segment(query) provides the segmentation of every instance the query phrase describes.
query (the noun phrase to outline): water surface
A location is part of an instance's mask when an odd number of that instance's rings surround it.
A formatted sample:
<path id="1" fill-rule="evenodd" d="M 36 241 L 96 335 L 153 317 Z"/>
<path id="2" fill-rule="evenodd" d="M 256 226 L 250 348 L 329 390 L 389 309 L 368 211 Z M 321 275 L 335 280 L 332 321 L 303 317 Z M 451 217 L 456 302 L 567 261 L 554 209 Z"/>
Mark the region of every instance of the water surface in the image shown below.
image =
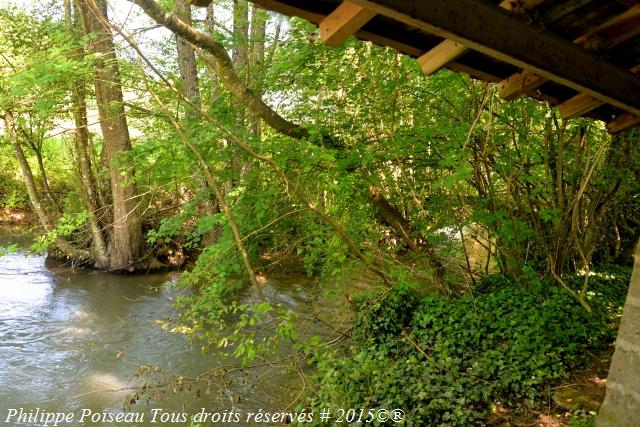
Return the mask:
<path id="1" fill-rule="evenodd" d="M 192 346 L 184 336 L 163 331 L 157 324 L 173 315 L 172 302 L 175 292 L 161 285 L 168 281 L 175 280 L 177 276 L 169 274 L 138 275 L 116 275 L 87 270 L 73 270 L 64 266 L 48 267 L 44 257 L 21 251 L 0 258 L 0 422 L 4 422 L 10 408 L 22 408 L 26 411 L 77 412 L 85 408 L 98 412 L 119 413 L 125 400 L 143 380 L 132 375 L 135 368 L 144 365 L 160 367 L 162 375 L 175 374 L 194 376 L 206 371 L 217 363 L 213 355 L 203 355 L 198 346 Z M 261 408 L 265 410 L 282 410 L 298 390 L 295 378 L 279 375 L 275 371 L 257 386 L 242 374 L 230 375 L 227 383 L 210 388 L 196 387 L 199 391 L 160 394 L 149 401 L 140 401 L 127 411 L 147 412 L 145 422 L 134 425 L 159 425 L 149 423 L 150 408 L 161 408 L 167 411 L 185 411 L 192 414 L 203 408 L 213 411 L 231 410 L 248 411 Z M 297 311 L 308 311 L 308 297 L 299 285 L 268 283 L 267 292 L 285 306 Z M 0 237 L 0 246 L 17 240 Z M 310 333 L 321 332 L 313 325 L 308 327 Z M 19 425 L 43 425 L 36 423 L 23 423 Z M 63 425 L 83 425 L 77 422 Z M 117 425 L 109 422 L 99 425 Z"/>

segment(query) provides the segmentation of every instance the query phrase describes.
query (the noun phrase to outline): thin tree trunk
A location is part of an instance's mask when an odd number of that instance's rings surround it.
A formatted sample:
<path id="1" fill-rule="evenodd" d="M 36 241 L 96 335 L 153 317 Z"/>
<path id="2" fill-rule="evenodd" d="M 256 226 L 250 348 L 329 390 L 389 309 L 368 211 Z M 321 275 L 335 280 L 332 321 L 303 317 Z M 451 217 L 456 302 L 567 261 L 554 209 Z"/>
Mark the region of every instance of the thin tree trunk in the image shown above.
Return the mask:
<path id="1" fill-rule="evenodd" d="M 103 207 L 99 206 L 96 191 L 95 178 L 92 171 L 90 154 L 91 150 L 88 129 L 88 123 L 85 97 L 84 80 L 74 81 L 71 91 L 75 129 L 74 140 L 76 151 L 80 180 L 81 194 L 83 199 L 83 203 L 89 214 L 88 224 L 92 237 L 94 257 L 96 261 L 95 268 L 106 268 L 109 264 L 109 258 L 106 240 L 101 228 L 98 213 L 102 211 Z M 68 31 L 74 34 L 79 26 L 79 17 L 77 13 L 74 19 L 71 9 L 70 0 L 65 0 L 65 20 Z M 81 51 L 79 57 L 84 56 Z"/>
<path id="2" fill-rule="evenodd" d="M 104 140 L 104 152 L 108 167 L 111 186 L 113 209 L 113 228 L 111 244 L 109 250 L 110 256 L 109 267 L 114 270 L 133 270 L 141 258 L 143 244 L 139 202 L 134 181 L 134 172 L 131 164 L 123 164 L 123 155 L 132 149 L 124 107 L 119 68 L 114 49 L 113 39 L 106 18 L 106 3 L 102 0 L 75 1 L 79 7 L 85 33 L 95 35 L 88 45 L 89 51 L 97 55 L 94 66 L 95 88 L 101 128 Z"/>
<path id="3" fill-rule="evenodd" d="M 53 196 L 50 187 L 48 177 L 45 170 L 43 158 L 41 149 L 36 149 L 35 151 L 39 171 L 41 176 L 41 180 L 42 188 L 46 198 L 53 207 L 57 213 L 61 213 L 61 209 L 59 205 Z"/>
<path id="4" fill-rule="evenodd" d="M 40 197 L 37 191 L 34 178 L 30 167 L 18 140 L 15 130 L 15 120 L 12 111 L 6 111 L 4 117 L 5 132 L 13 149 L 21 169 L 24 182 L 33 208 L 42 226 L 47 230 L 51 229 L 51 224 L 44 208 L 41 202 Z"/>
<path id="5" fill-rule="evenodd" d="M 247 0 L 233 0 L 233 37 L 232 60 L 234 69 L 240 80 L 247 88 L 249 85 L 249 7 Z M 237 151 L 233 145 L 228 148 L 233 151 L 230 160 L 230 168 L 232 172 L 232 179 L 225 184 L 226 192 L 229 192 L 237 179 L 241 178 L 244 165 L 247 160 L 243 153 Z M 233 97 L 233 110 L 236 116 L 236 131 L 245 130 L 247 123 L 246 104 Z"/>
<path id="6" fill-rule="evenodd" d="M 190 43 L 179 36 L 176 36 L 177 52 L 179 70 L 181 77 L 183 88 L 183 94 L 199 111 L 200 107 L 200 98 L 198 84 L 198 79 L 195 53 L 193 48 Z M 189 3 L 184 0 L 175 0 L 176 15 L 187 24 L 192 25 L 191 9 Z M 192 116 L 198 113 L 191 110 L 188 116 Z"/>
<path id="7" fill-rule="evenodd" d="M 72 96 L 75 126 L 75 137 L 74 139 L 80 175 L 81 192 L 85 207 L 89 213 L 89 227 L 91 231 L 96 262 L 96 267 L 101 268 L 105 268 L 109 266 L 109 259 L 108 250 L 104 235 L 101 229 L 98 213 L 102 211 L 103 207 L 99 207 L 95 187 L 95 180 L 92 171 L 91 162 L 89 154 L 90 147 L 89 142 L 87 115 L 82 82 L 78 82 L 72 90 Z"/>
<path id="8" fill-rule="evenodd" d="M 252 90 L 258 97 L 262 98 L 263 92 L 265 71 L 265 49 L 266 25 L 268 18 L 268 14 L 266 10 L 253 5 L 251 19 L 251 50 L 249 59 L 250 79 L 250 86 Z M 258 141 L 261 137 L 261 119 L 254 114 L 251 114 L 251 131 Z"/>
<path id="9" fill-rule="evenodd" d="M 213 37 L 215 30 L 216 25 L 215 10 L 216 1 L 211 1 L 206 10 L 206 24 L 207 30 L 210 36 Z M 210 73 L 210 93 L 211 99 L 210 103 L 213 104 L 218 97 L 218 84 L 216 76 L 214 73 Z"/>
<path id="10" fill-rule="evenodd" d="M 35 186 L 35 182 L 31 168 L 26 158 L 15 133 L 15 120 L 12 111 L 6 111 L 4 117 L 5 131 L 18 161 L 20 165 L 21 171 L 32 206 L 38 218 L 41 225 L 45 231 L 50 232 L 54 231 L 54 228 L 44 209 L 39 195 Z M 64 254 L 80 261 L 87 261 L 91 259 L 90 254 L 86 251 L 76 249 L 68 242 L 60 237 L 55 237 L 55 244 Z"/>
<path id="11" fill-rule="evenodd" d="M 597 427 L 638 427 L 640 408 L 640 240 L 636 246 L 634 266 L 627 298 L 616 342 L 615 351 L 611 362 L 607 384 L 606 396 L 598 414 Z"/>

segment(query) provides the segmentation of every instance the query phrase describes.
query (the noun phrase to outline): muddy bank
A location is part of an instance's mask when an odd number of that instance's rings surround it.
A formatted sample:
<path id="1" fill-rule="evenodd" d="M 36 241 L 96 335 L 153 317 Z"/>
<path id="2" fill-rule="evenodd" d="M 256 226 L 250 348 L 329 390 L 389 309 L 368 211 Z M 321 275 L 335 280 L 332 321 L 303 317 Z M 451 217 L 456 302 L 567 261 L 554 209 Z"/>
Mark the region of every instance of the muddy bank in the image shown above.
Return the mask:
<path id="1" fill-rule="evenodd" d="M 35 218 L 32 212 L 28 210 L 24 209 L 16 208 L 0 208 L 0 227 L 27 227 L 35 224 Z"/>

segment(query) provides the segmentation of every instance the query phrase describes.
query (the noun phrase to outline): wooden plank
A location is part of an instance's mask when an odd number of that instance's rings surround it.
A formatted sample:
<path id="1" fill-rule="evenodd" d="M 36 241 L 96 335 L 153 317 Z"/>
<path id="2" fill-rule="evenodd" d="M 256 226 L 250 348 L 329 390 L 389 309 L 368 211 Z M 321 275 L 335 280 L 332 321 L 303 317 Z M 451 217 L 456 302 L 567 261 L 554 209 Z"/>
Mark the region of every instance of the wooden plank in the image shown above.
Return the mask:
<path id="1" fill-rule="evenodd" d="M 510 16 L 506 11 L 484 1 L 476 0 L 430 0 L 426 3 L 414 1 L 400 2 L 393 0 L 351 0 L 356 4 L 427 32 L 456 41 L 478 51 L 581 92 L 588 94 L 627 111 L 640 115 L 640 78 L 566 40 Z"/>
<path id="2" fill-rule="evenodd" d="M 250 0 L 255 4 L 269 10 L 289 16 L 295 16 L 303 18 L 318 25 L 326 16 L 316 13 L 275 0 Z M 424 54 L 424 49 L 390 38 L 384 35 L 373 33 L 364 30 L 360 30 L 355 33 L 358 38 L 383 46 L 387 46 L 412 57 L 417 58 Z M 493 82 L 499 82 L 501 78 L 462 64 L 451 64 L 450 69 L 468 74 L 472 77 Z M 538 0 L 527 0 L 530 1 L 540 1 Z"/>
<path id="3" fill-rule="evenodd" d="M 450 63 L 463 54 L 468 50 L 465 46 L 452 40 L 447 39 L 442 42 L 418 58 L 418 62 L 422 71 L 426 75 L 430 75 L 438 71 Z"/>
<path id="4" fill-rule="evenodd" d="M 561 118 L 567 119 L 581 115 L 583 115 L 604 104 L 605 103 L 587 94 L 581 93 L 558 105 Z M 640 72 L 640 64 L 632 68 L 629 72 L 636 73 Z"/>
<path id="5" fill-rule="evenodd" d="M 275 0 L 251 0 L 251 2 L 265 9 L 280 13 L 284 15 L 300 17 L 318 25 L 325 17 L 324 15 L 313 12 Z"/>
<path id="6" fill-rule="evenodd" d="M 640 4 L 633 7 L 600 25 L 573 41 L 582 46 L 588 46 L 594 43 L 594 47 L 601 50 L 608 50 L 640 34 Z"/>
<path id="7" fill-rule="evenodd" d="M 430 75 L 440 70 L 468 51 L 467 47 L 454 41 L 446 39 L 417 59 L 422 70 L 425 75 Z M 524 1 L 504 0 L 498 6 L 513 13 L 522 13 L 533 8 L 545 0 L 528 0 Z"/>
<path id="8" fill-rule="evenodd" d="M 632 127 L 640 124 L 640 115 L 636 115 L 631 113 L 623 113 L 607 124 L 607 129 L 609 133 L 615 134 Z"/>
<path id="9" fill-rule="evenodd" d="M 604 104 L 604 102 L 585 93 L 581 93 L 558 105 L 558 108 L 561 118 L 566 119 L 582 115 Z"/>
<path id="10" fill-rule="evenodd" d="M 610 49 L 623 42 L 639 34 L 640 34 L 640 4 L 609 20 L 575 39 L 573 42 L 581 46 L 590 47 L 599 50 L 605 50 Z M 546 83 L 549 80 L 541 76 L 536 76 L 532 74 L 525 77 L 515 74 L 504 80 L 500 94 L 503 99 L 512 100 Z M 520 84 L 524 78 L 529 83 L 525 86 Z"/>
<path id="11" fill-rule="evenodd" d="M 376 13 L 360 6 L 352 3 L 348 1 L 344 1 L 330 14 L 320 22 L 319 28 L 322 42 L 332 47 L 337 47 L 344 43 L 348 37 L 352 35 L 361 28 L 376 15 Z"/>
<path id="12" fill-rule="evenodd" d="M 499 95 L 503 100 L 513 100 L 526 93 L 541 86 L 549 80 L 539 75 L 526 71 L 522 71 L 511 76 L 503 80 L 500 85 L 501 87 Z M 528 84 L 524 84 L 525 81 Z"/>
<path id="13" fill-rule="evenodd" d="M 536 74 L 524 71 L 515 74 L 504 80 L 500 84 L 500 89 L 499 94 L 502 99 L 508 100 L 512 100 L 523 94 L 539 87 L 548 80 Z"/>

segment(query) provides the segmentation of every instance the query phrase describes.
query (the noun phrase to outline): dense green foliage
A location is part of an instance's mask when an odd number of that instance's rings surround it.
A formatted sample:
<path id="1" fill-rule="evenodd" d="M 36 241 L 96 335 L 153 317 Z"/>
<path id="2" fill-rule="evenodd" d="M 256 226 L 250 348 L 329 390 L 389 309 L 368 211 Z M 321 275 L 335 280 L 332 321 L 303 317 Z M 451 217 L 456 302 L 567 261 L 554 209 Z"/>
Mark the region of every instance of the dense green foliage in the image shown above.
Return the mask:
<path id="1" fill-rule="evenodd" d="M 135 6 L 111 31 L 123 31 L 127 40 L 116 38 L 117 62 L 131 144 L 111 163 L 106 160 L 107 142 L 99 126 L 96 75 L 107 67 L 90 47 L 97 35 L 82 33 L 75 2 L 63 17 L 58 5 L 28 12 L 15 8 L 0 11 L 0 116 L 14 119 L 12 136 L 4 127 L 0 140 L 0 208 L 42 207 L 45 224 L 36 249 L 45 250 L 65 241 L 93 262 L 100 235 L 110 249 L 114 240 L 113 188 L 136 186 L 134 215 L 139 215 L 144 244 L 140 265 L 127 265 L 125 270 L 180 269 L 178 315 L 164 326 L 198 340 L 203 350 L 231 353 L 244 365 L 287 348 L 293 369 L 299 369 L 301 355 L 315 354 L 320 384 L 312 405 L 328 402 L 344 407 L 400 407 L 412 415 L 414 425 L 469 425 L 480 421 L 496 406 L 538 405 L 547 385 L 587 362 L 586 352 L 612 342 L 629 272 L 600 266 L 614 263 L 628 266 L 640 229 L 640 132 L 633 130 L 612 137 L 602 123 L 582 118 L 563 121 L 550 105 L 525 97 L 509 102 L 500 99 L 497 86 L 446 70 L 425 78 L 414 60 L 389 49 L 352 39 L 335 50 L 320 43 L 317 28 L 305 21 L 269 15 L 242 0 L 215 2 L 214 24 L 195 15 L 194 27 L 206 33 L 228 53 L 243 94 L 252 93 L 278 116 L 305 130 L 304 137 L 293 137 L 266 120 L 221 77 L 201 50 L 193 51 L 196 94 L 187 94 L 188 79 L 176 52 L 175 36 L 156 31 L 155 23 Z M 336 306 L 350 290 L 342 286 L 356 275 L 366 289 L 385 289 L 381 293 L 361 299 L 349 348 L 298 333 L 296 314 L 266 297 L 254 277 L 292 263 L 314 278 L 314 294 L 329 294 Z M 33 176 L 33 194 L 26 192 L 28 172 Z M 88 114 L 86 127 L 78 121 L 78 111 Z M 112 185 L 117 177 L 129 174 L 132 179 Z M 177 2 L 159 2 L 169 11 Z M 27 165 L 19 161 L 21 148 Z"/>
<path id="2" fill-rule="evenodd" d="M 566 378 L 572 370 L 588 363 L 591 352 L 601 351 L 614 340 L 630 276 L 630 269 L 618 267 L 605 267 L 591 277 L 591 293 L 589 299 L 595 309 L 591 316 L 574 303 L 568 295 L 546 281 L 521 282 L 512 277 L 493 275 L 483 280 L 474 292 L 453 300 L 432 296 L 424 297 L 405 287 L 394 288 L 388 294 L 364 300 L 359 308 L 351 345 L 344 355 L 340 353 L 319 362 L 319 389 L 312 402 L 318 409 L 331 402 L 338 407 L 405 409 L 411 425 L 466 426 L 481 423 L 496 405 L 514 408 L 544 404 L 548 398 L 548 386 L 555 380 Z M 578 289 L 584 277 L 574 276 L 566 279 Z"/>

